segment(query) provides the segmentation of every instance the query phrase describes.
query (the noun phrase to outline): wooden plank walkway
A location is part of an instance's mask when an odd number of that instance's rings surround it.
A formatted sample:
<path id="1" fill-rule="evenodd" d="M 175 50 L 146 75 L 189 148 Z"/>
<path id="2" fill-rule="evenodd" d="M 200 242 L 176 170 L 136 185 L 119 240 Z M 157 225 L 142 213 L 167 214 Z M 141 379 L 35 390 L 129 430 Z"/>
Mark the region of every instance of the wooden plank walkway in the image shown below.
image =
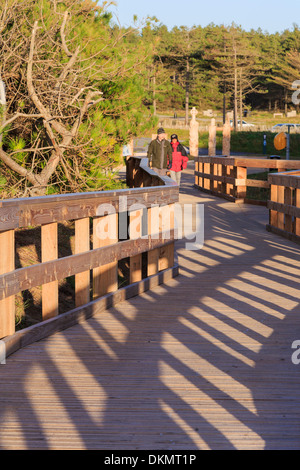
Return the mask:
<path id="1" fill-rule="evenodd" d="M 298 246 L 265 231 L 269 213 L 264 207 L 237 205 L 194 191 L 192 168 L 184 173 L 180 199 L 181 203 L 205 203 L 205 245 L 201 251 L 187 251 L 184 240 L 176 242 L 181 274 L 166 284 L 125 302 L 106 312 L 17 352 L 7 359 L 6 365 L 0 365 L 0 449 L 101 449 L 110 450 L 161 449 L 165 450 L 224 449 L 300 449 L 300 366 L 292 363 L 292 342 L 300 339 L 300 315 L 299 298 L 300 250 Z"/>

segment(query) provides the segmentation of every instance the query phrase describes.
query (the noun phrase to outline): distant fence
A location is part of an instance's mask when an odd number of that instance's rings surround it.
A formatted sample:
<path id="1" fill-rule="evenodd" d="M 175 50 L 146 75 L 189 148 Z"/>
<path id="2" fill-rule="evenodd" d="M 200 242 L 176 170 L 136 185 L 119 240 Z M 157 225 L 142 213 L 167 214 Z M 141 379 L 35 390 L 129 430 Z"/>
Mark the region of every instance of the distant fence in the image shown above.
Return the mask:
<path id="1" fill-rule="evenodd" d="M 159 125 L 168 129 L 182 129 L 189 130 L 189 123 L 187 126 L 185 123 L 185 119 L 165 118 L 159 119 Z M 243 126 L 241 130 L 239 126 L 236 130 L 246 132 L 271 132 L 271 127 L 273 126 L 260 124 L 259 125 L 247 126 Z M 209 132 L 210 123 L 204 125 L 198 118 L 199 128 L 199 132 Z M 217 131 L 223 131 L 223 125 L 220 121 L 217 128 Z M 289 133 L 300 133 L 300 129 L 295 129 L 291 128 Z M 280 128 L 278 131 L 274 132 L 274 137 L 277 132 L 280 132 Z M 231 131 L 235 130 L 231 126 Z"/>
<path id="2" fill-rule="evenodd" d="M 127 181 L 133 189 L 4 200 L 0 201 L 0 338 L 13 337 L 8 342 L 13 349 L 39 338 L 56 329 L 62 329 L 102 308 L 109 307 L 112 303 L 137 294 L 151 284 L 151 279 L 156 278 L 153 284 L 162 282 L 163 274 L 169 272 L 171 277 L 177 273 L 174 263 L 174 204 L 178 201 L 179 193 L 178 186 L 169 178 L 161 178 L 154 171 L 147 167 L 147 161 L 140 158 L 129 158 L 127 165 Z M 15 334 L 15 296 L 22 291 L 29 290 L 36 286 L 42 286 L 42 325 L 35 325 Z M 40 227 L 41 258 L 39 263 L 15 270 L 15 231 L 29 229 L 33 227 Z M 58 224 L 66 221 L 75 222 L 75 248 L 71 256 L 58 258 Z M 59 289 L 58 281 L 71 276 L 75 276 L 75 309 L 60 315 Z M 118 262 L 128 259 L 128 286 L 124 289 L 118 289 Z M 166 230 L 166 220 L 169 216 L 169 228 Z"/>

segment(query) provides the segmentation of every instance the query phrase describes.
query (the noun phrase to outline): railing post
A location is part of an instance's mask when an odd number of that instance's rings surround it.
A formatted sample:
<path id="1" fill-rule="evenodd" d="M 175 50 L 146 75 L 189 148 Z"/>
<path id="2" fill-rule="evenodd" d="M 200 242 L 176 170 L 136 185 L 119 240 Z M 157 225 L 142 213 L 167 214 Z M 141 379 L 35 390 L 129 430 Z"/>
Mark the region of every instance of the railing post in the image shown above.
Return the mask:
<path id="1" fill-rule="evenodd" d="M 90 220 L 87 216 L 87 218 L 79 219 L 75 221 L 75 254 L 77 254 L 91 250 L 90 249 Z M 76 307 L 86 304 L 90 301 L 90 271 L 86 271 L 75 275 L 75 301 Z"/>
<path id="2" fill-rule="evenodd" d="M 196 173 L 200 171 L 199 168 L 200 163 L 199 162 L 199 157 L 195 157 L 194 162 L 195 160 L 195 181 L 194 182 L 196 186 L 199 186 L 199 179 L 200 179 L 198 175 Z"/>
<path id="3" fill-rule="evenodd" d="M 205 177 L 203 179 L 203 188 L 209 190 L 210 190 L 210 179 Z M 206 174 L 210 174 L 210 163 L 204 163 L 203 166 L 204 167 L 203 172 Z"/>
<path id="4" fill-rule="evenodd" d="M 199 112 L 194 107 L 191 111 L 192 118 L 190 122 L 189 136 L 189 140 L 190 154 L 193 157 L 197 157 L 199 153 L 199 124 L 196 120 L 196 116 Z"/>
<path id="5" fill-rule="evenodd" d="M 234 166 L 230 165 L 227 165 L 226 168 L 226 176 L 229 177 L 233 177 L 235 176 L 234 171 Z M 230 183 L 226 183 L 226 194 L 228 195 L 232 195 L 234 186 Z"/>
<path id="6" fill-rule="evenodd" d="M 216 183 L 217 183 L 214 177 L 216 174 L 216 165 L 213 163 L 211 163 L 210 166 L 210 174 L 212 178 L 210 181 L 210 191 L 215 191 L 216 187 Z"/>
<path id="7" fill-rule="evenodd" d="M 236 198 L 239 199 L 245 199 L 246 197 L 247 185 L 246 187 L 247 173 L 247 168 L 237 166 L 236 169 L 236 179 L 239 180 L 245 180 L 245 185 L 239 185 L 239 183 L 236 187 Z"/>
<path id="8" fill-rule="evenodd" d="M 296 188 L 295 191 L 295 206 L 300 209 L 300 189 Z M 295 220 L 295 234 L 298 236 L 300 236 L 300 218 L 296 217 Z"/>
<path id="9" fill-rule="evenodd" d="M 14 230 L 10 230 L 8 231 L 0 232 L 0 274 L 5 274 L 14 270 L 15 268 L 15 247 Z M 11 296 L 0 301 L 0 338 L 13 334 L 15 331 L 15 296 Z"/>
<path id="10" fill-rule="evenodd" d="M 204 173 L 204 166 L 203 162 L 199 160 L 198 166 L 199 170 L 200 173 Z M 201 188 L 204 188 L 204 179 L 201 175 L 201 177 L 199 177 L 198 183 Z"/>
<path id="11" fill-rule="evenodd" d="M 216 154 L 216 128 L 215 119 L 213 118 L 209 127 L 209 141 L 208 156 L 215 156 Z"/>
<path id="12" fill-rule="evenodd" d="M 270 210 L 269 217 L 269 222 L 271 226 L 278 227 L 278 212 L 274 210 Z M 274 184 L 271 184 L 270 189 L 270 200 L 273 202 L 278 202 L 278 186 Z"/>
<path id="13" fill-rule="evenodd" d="M 221 191 L 222 195 L 226 195 L 227 193 L 227 185 L 226 181 L 227 173 L 227 165 L 223 164 L 222 167 L 222 171 L 221 169 L 223 180 L 221 184 Z"/>
<path id="14" fill-rule="evenodd" d="M 118 214 L 113 213 L 100 217 L 93 218 L 93 248 L 95 249 L 107 246 L 112 245 L 118 242 Z M 93 299 L 100 297 L 117 290 L 118 286 L 118 262 L 113 261 L 113 262 L 107 264 L 93 269 Z"/>
<path id="15" fill-rule="evenodd" d="M 228 117 L 227 115 L 226 121 L 223 127 L 223 136 L 222 151 L 222 155 L 226 156 L 230 156 L 230 147 L 231 133 L 231 129 L 230 122 Z"/>
<path id="16" fill-rule="evenodd" d="M 279 203 L 284 204 L 284 186 L 280 186 L 279 184 L 277 191 L 278 204 Z M 284 213 L 280 212 L 278 214 L 278 228 L 284 230 Z"/>
<path id="17" fill-rule="evenodd" d="M 291 205 L 292 205 L 292 189 L 289 187 L 285 187 L 284 192 L 284 204 Z M 287 214 L 285 214 L 285 230 L 290 233 L 292 233 L 293 229 L 292 222 L 292 216 Z"/>
<path id="18" fill-rule="evenodd" d="M 154 235 L 158 236 L 159 230 L 159 213 L 160 209 L 159 206 L 154 206 L 148 209 L 148 235 Z M 147 274 L 149 276 L 157 274 L 158 270 L 159 252 L 159 248 L 148 251 Z"/>
<path id="19" fill-rule="evenodd" d="M 217 174 L 220 178 L 222 175 L 222 164 L 217 164 Z M 220 194 L 222 191 L 222 182 L 220 181 L 219 180 L 217 186 L 217 190 Z"/>
<path id="20" fill-rule="evenodd" d="M 46 262 L 58 259 L 58 223 L 49 223 L 51 224 L 41 225 L 41 246 L 42 262 Z M 58 290 L 58 281 L 54 281 L 49 283 L 42 285 L 42 315 L 44 321 L 58 315 L 59 311 Z"/>
<path id="21" fill-rule="evenodd" d="M 143 209 L 138 209 L 131 212 L 129 216 L 129 239 L 135 239 L 141 237 L 142 233 L 142 223 Z M 143 255 L 140 254 L 130 257 L 130 283 L 134 283 L 142 280 L 142 256 Z"/>
<path id="22" fill-rule="evenodd" d="M 174 204 L 170 204 L 162 207 L 160 211 L 160 231 L 165 232 L 170 236 L 171 232 L 174 228 L 175 208 Z M 159 263 L 158 267 L 160 272 L 161 271 L 172 267 L 174 263 L 174 242 L 167 244 L 160 249 Z"/>

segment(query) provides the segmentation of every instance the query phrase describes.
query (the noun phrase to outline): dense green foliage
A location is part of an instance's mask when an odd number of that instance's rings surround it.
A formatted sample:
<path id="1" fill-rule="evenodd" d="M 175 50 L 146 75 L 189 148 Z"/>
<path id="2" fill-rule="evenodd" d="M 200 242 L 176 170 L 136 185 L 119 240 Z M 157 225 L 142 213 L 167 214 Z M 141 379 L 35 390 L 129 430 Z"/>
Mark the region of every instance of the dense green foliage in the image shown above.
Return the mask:
<path id="1" fill-rule="evenodd" d="M 0 0 L 0 80 L 5 83 L 6 101 L 2 106 L 0 121 L 0 165 L 3 176 L 0 181 L 2 197 L 76 191 L 109 189 L 116 184 L 115 168 L 123 162 L 122 147 L 134 136 L 153 126 L 157 122 L 145 105 L 147 98 L 147 77 L 146 70 L 152 63 L 153 48 L 151 44 L 142 41 L 139 31 L 114 27 L 111 23 L 111 15 L 93 1 L 68 0 L 61 2 L 49 0 Z"/>
<path id="2" fill-rule="evenodd" d="M 211 24 L 205 27 L 196 26 L 192 28 L 178 26 L 170 30 L 152 18 L 139 28 L 126 28 L 114 23 L 108 7 L 92 0 L 0 0 L 0 189 L 2 197 L 107 189 L 116 186 L 115 170 L 122 162 L 122 148 L 132 137 L 144 135 L 156 125 L 156 113 L 167 111 L 182 113 L 188 119 L 190 106 L 196 106 L 199 112 L 209 108 L 216 110 L 234 110 L 235 119 L 241 118 L 245 109 L 266 109 L 270 111 L 297 109 L 299 105 L 291 100 L 294 91 L 293 83 L 300 75 L 300 29 L 295 25 L 292 31 L 270 34 L 257 30 L 246 31 L 234 24 L 228 27 Z M 232 150 L 251 147 L 261 153 L 261 136 L 254 137 L 245 133 L 232 133 Z M 6 102 L 1 94 L 1 83 L 5 84 Z M 296 140 L 290 147 L 296 148 Z"/>
<path id="3" fill-rule="evenodd" d="M 211 24 L 205 27 L 196 26 L 192 28 L 176 27 L 170 31 L 162 24 L 152 28 L 151 33 L 156 40 L 155 63 L 160 63 L 169 73 L 169 79 L 171 90 L 159 104 L 159 110 L 170 109 L 182 109 L 185 105 L 187 92 L 189 105 L 194 106 L 201 110 L 211 108 L 215 110 L 222 109 L 224 97 L 226 101 L 226 109 L 233 109 L 236 100 L 238 114 L 242 109 L 268 109 L 274 111 L 281 109 L 287 111 L 288 107 L 295 108 L 291 100 L 293 91 L 292 84 L 299 77 L 300 67 L 300 30 L 295 24 L 292 31 L 287 30 L 273 34 L 264 33 L 260 30 L 246 31 L 234 24 L 228 27 Z"/>

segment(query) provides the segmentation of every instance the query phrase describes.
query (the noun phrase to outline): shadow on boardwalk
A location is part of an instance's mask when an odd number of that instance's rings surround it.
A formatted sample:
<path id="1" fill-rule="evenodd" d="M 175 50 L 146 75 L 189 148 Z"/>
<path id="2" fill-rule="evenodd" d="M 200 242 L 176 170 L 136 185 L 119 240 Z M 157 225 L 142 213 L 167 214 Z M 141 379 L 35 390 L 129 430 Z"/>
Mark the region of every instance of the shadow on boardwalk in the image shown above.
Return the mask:
<path id="1" fill-rule="evenodd" d="M 176 242 L 181 274 L 168 283 L 118 306 L 85 322 L 24 349 L 8 358 L 6 366 L 0 366 L 1 412 L 0 448 L 5 449 L 162 449 L 166 450 L 201 449 L 298 449 L 300 444 L 300 390 L 299 367 L 292 364 L 292 342 L 300 337 L 299 293 L 300 247 L 266 232 L 267 210 L 261 207 L 235 205 L 197 192 L 192 187 L 192 172 L 188 171 L 183 177 L 181 203 L 205 203 L 205 245 L 199 252 L 185 250 L 185 240 Z"/>

